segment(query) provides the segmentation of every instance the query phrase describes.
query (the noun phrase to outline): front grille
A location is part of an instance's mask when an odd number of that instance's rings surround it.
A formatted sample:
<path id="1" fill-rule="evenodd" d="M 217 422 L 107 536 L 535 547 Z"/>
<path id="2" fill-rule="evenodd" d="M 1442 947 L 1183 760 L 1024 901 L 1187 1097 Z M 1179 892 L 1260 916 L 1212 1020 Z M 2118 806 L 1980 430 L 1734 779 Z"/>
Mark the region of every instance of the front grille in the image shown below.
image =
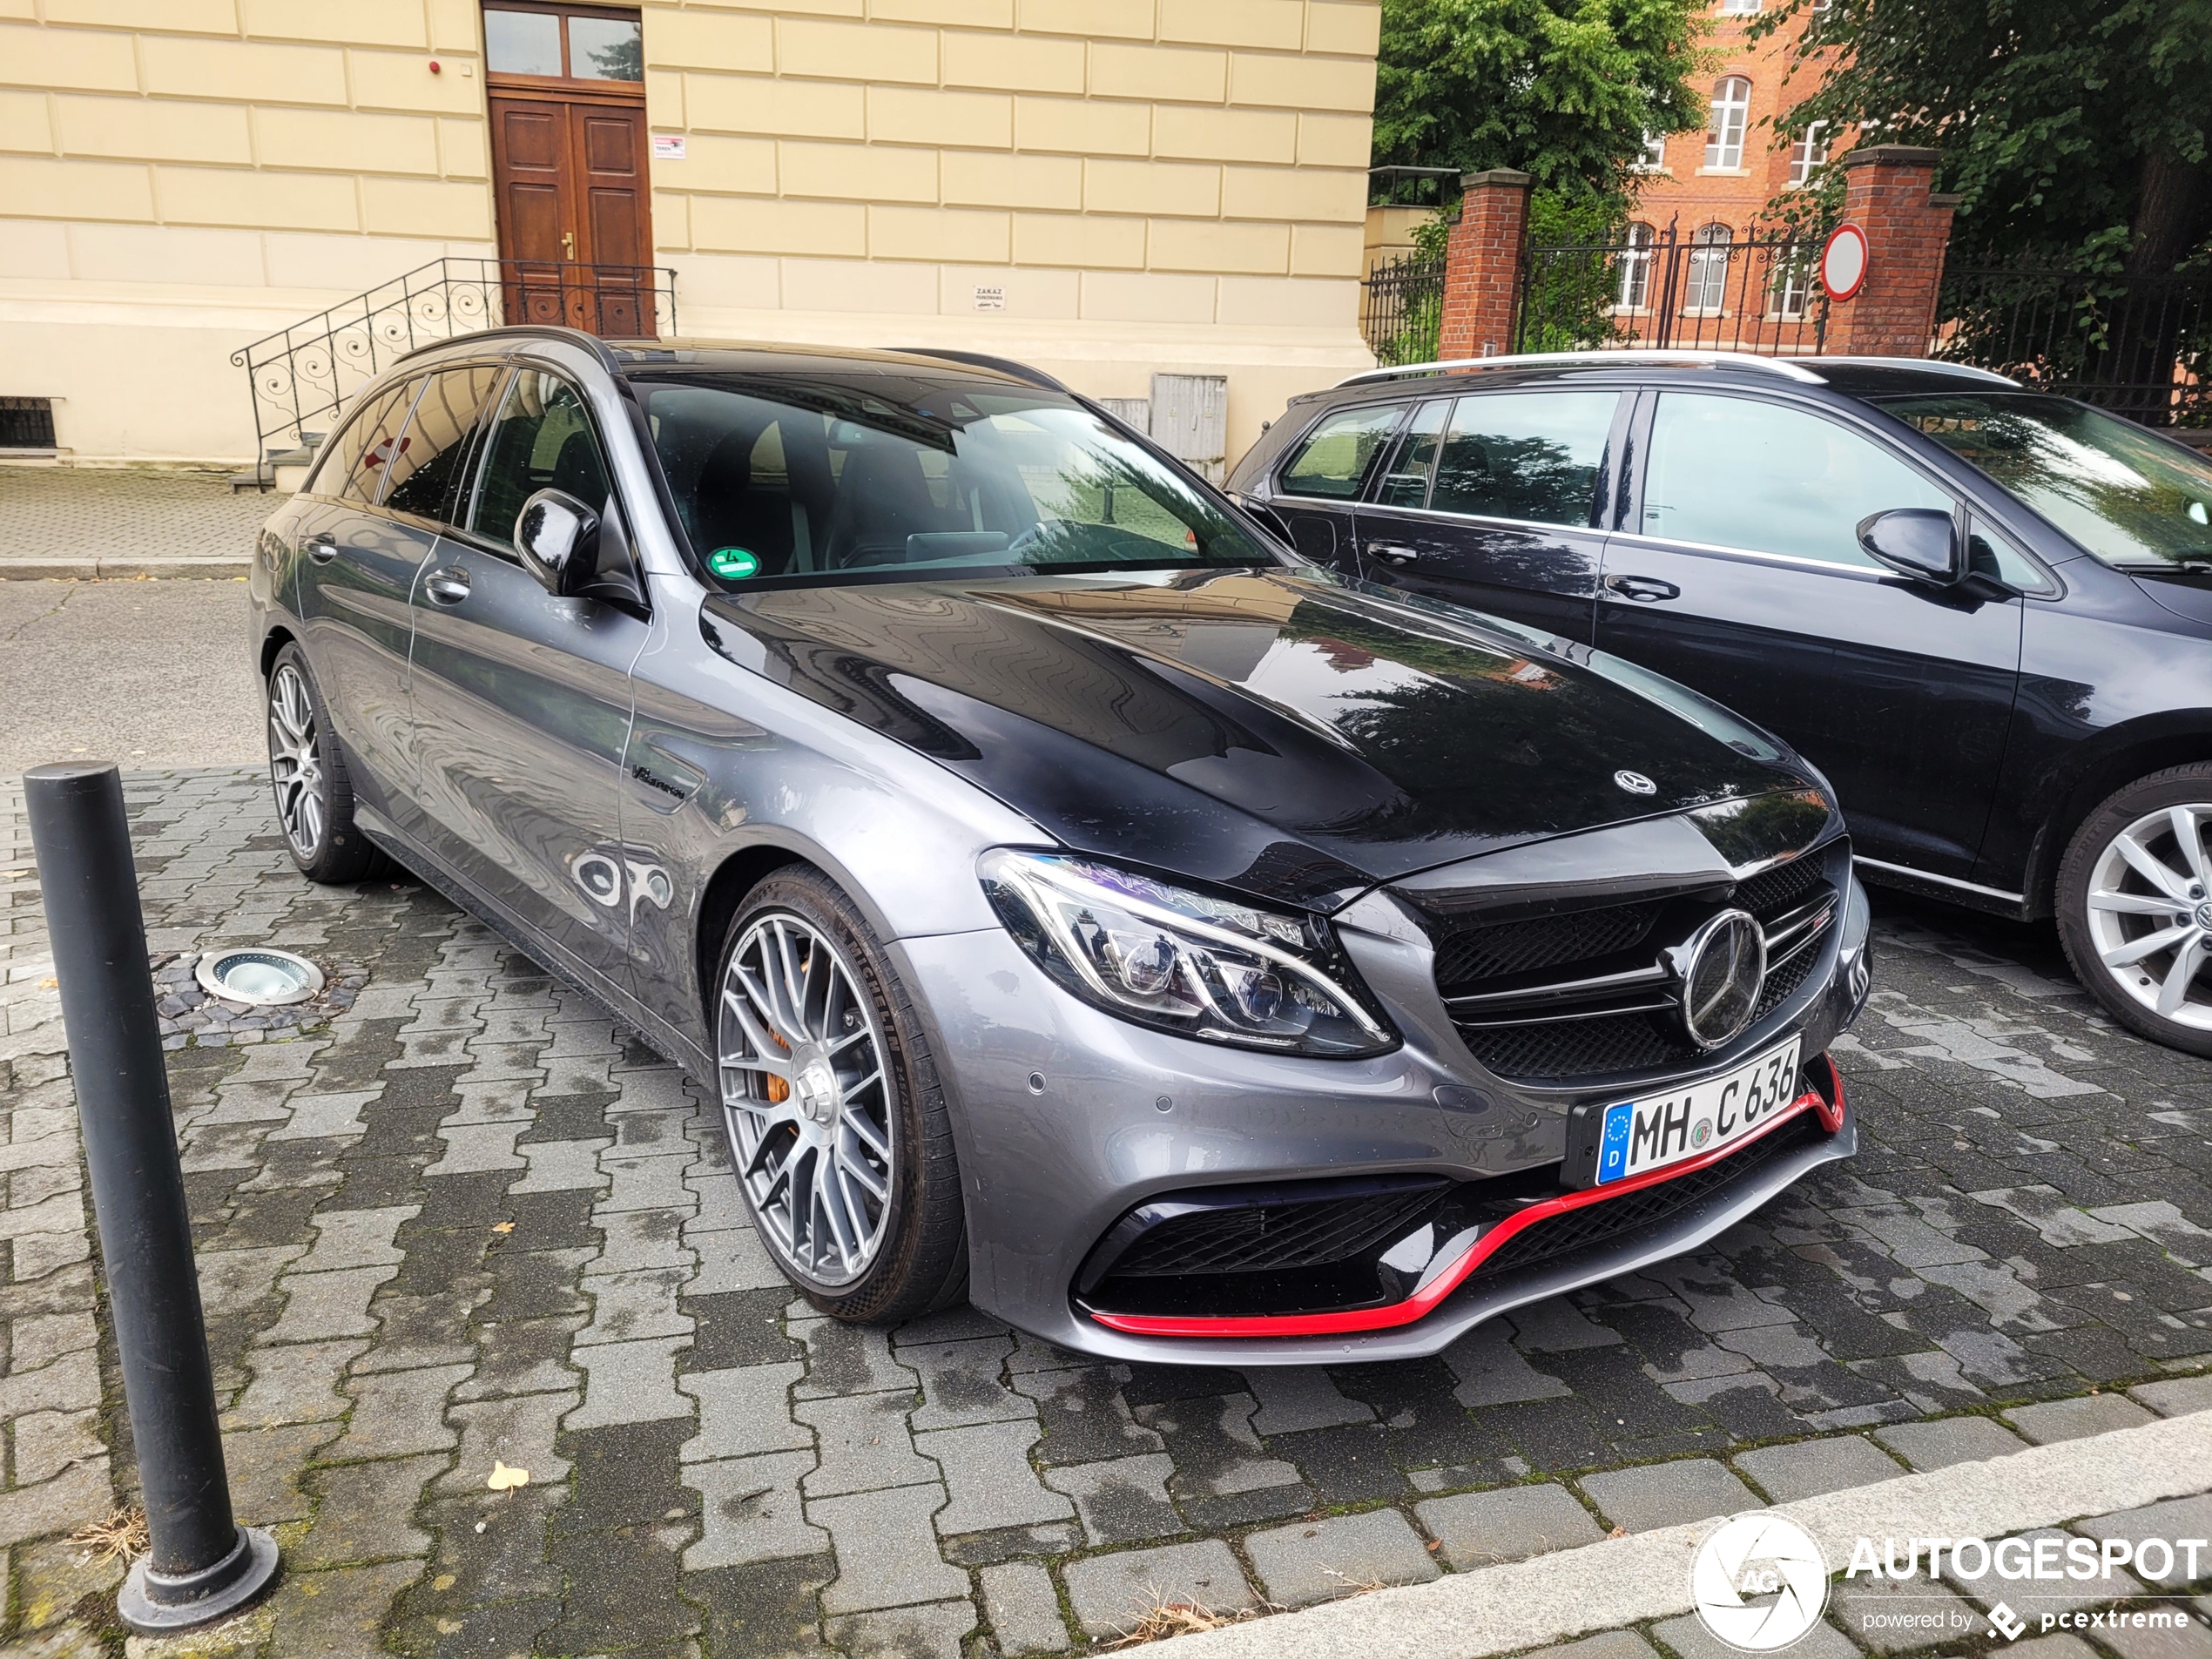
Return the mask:
<path id="1" fill-rule="evenodd" d="M 1600 958 L 1630 949 L 1645 937 L 1661 911 L 1657 904 L 1636 904 L 1580 911 L 1561 915 L 1486 925 L 1467 921 L 1440 927 L 1436 942 L 1435 980 L 1447 992 L 1465 984 Z"/>
<path id="2" fill-rule="evenodd" d="M 1445 1190 L 1440 1182 L 1338 1199 L 1204 1211 L 1171 1217 L 1144 1231 L 1108 1269 L 1111 1278 L 1278 1271 L 1316 1267 L 1363 1256 L 1381 1242 L 1410 1229 L 1420 1215 L 1439 1204 Z"/>
<path id="3" fill-rule="evenodd" d="M 1764 984 L 1753 1016 L 1753 1024 L 1764 1019 L 1803 986 L 1819 954 L 1817 950 L 1809 944 L 1771 970 Z"/>
<path id="4" fill-rule="evenodd" d="M 1663 1221 L 1700 1200 L 1752 1174 L 1763 1167 L 1825 1136 L 1817 1117 L 1809 1112 L 1736 1154 L 1708 1167 L 1539 1220 L 1512 1237 L 1470 1274 L 1470 1282 L 1478 1283 L 1571 1253 L 1602 1246 L 1638 1229 Z"/>
<path id="5" fill-rule="evenodd" d="M 1784 914 L 1811 896 L 1814 890 L 1824 885 L 1824 873 L 1819 858 L 1801 856 L 1743 881 L 1736 889 L 1735 904 L 1765 921 Z"/>
<path id="6" fill-rule="evenodd" d="M 1548 1080 L 1655 1069 L 1688 1063 L 1700 1052 L 1680 1037 L 1669 1036 L 1656 1014 L 1629 1014 L 1536 1024 L 1460 1028 L 1462 1038 L 1479 1061 L 1499 1076 L 1522 1079 Z"/>

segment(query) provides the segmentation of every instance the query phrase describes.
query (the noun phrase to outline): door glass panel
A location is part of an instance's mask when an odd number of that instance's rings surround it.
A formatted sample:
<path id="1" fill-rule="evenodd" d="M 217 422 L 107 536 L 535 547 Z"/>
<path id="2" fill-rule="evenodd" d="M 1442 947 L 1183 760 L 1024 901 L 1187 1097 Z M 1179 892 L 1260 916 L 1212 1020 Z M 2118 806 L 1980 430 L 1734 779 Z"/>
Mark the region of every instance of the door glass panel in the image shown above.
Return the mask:
<path id="1" fill-rule="evenodd" d="M 1472 396 L 1460 399 L 1440 453 L 1430 505 L 1434 510 L 1574 527 L 1588 526 L 1618 399 L 1614 392 L 1548 392 Z"/>
<path id="2" fill-rule="evenodd" d="M 1383 506 L 1420 508 L 1426 505 L 1439 442 L 1451 406 L 1448 401 L 1438 400 L 1422 405 L 1395 447 L 1379 486 L 1376 500 Z"/>
<path id="3" fill-rule="evenodd" d="M 482 365 L 434 374 L 414 408 L 400 452 L 388 468 L 391 478 L 382 503 L 388 509 L 442 522 L 451 516 L 448 504 L 459 481 L 468 448 L 465 440 L 502 370 Z"/>
<path id="4" fill-rule="evenodd" d="M 1976 574 L 1986 576 L 2021 593 L 2047 593 L 2054 590 L 2049 577 L 2006 536 L 1978 516 L 1971 521 L 1969 541 L 1969 569 Z"/>
<path id="5" fill-rule="evenodd" d="M 318 489 L 360 504 L 373 505 L 381 491 L 386 467 L 401 444 L 402 426 L 412 398 L 422 383 L 420 379 L 409 381 L 383 395 L 341 434 L 336 452 L 318 475 Z"/>
<path id="6" fill-rule="evenodd" d="M 1351 499 L 1357 497 L 1376 450 L 1393 434 L 1404 411 L 1404 405 L 1387 405 L 1341 411 L 1325 419 L 1305 439 L 1279 475 L 1279 487 L 1286 493 L 1301 496 Z"/>
<path id="7" fill-rule="evenodd" d="M 489 440 L 469 527 L 496 544 L 511 547 L 513 527 L 526 500 L 539 489 L 556 489 L 576 497 L 597 512 L 604 509 L 610 494 L 606 471 L 580 395 L 570 384 L 544 371 L 524 368 L 514 375 Z"/>
<path id="8" fill-rule="evenodd" d="M 563 75 L 559 17 L 550 13 L 485 10 L 486 67 L 495 72 L 557 78 Z"/>
<path id="9" fill-rule="evenodd" d="M 640 21 L 573 16 L 568 19 L 570 73 L 575 78 L 637 82 L 642 81 L 642 39 Z"/>
<path id="10" fill-rule="evenodd" d="M 1844 565 L 1881 568 L 1857 545 L 1856 526 L 1871 514 L 1905 507 L 1952 510 L 1952 500 L 1897 456 L 1833 421 L 1803 411 L 1745 398 L 1668 392 L 1660 397 L 1650 444 L 1642 529 L 1647 536 L 1813 559 Z"/>

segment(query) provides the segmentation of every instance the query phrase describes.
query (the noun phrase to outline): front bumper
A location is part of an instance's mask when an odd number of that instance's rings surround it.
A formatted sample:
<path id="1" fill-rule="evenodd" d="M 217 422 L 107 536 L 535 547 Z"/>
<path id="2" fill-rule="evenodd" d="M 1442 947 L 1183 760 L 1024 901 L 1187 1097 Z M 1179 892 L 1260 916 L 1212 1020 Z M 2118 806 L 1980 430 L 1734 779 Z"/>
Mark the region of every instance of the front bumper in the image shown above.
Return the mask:
<path id="1" fill-rule="evenodd" d="M 1125 1024 L 1074 1000 L 1046 980 L 1007 934 L 992 931 L 905 940 L 894 948 L 907 984 L 921 993 L 936 1036 L 968 1197 L 972 1300 L 1008 1322 L 1066 1349 L 1128 1361 L 1243 1366 L 1376 1360 L 1432 1355 L 1493 1314 L 1691 1250 L 1764 1204 L 1811 1169 L 1856 1150 L 1856 1125 L 1837 1085 L 1820 1133 L 1806 1133 L 1812 1103 L 1761 1142 L 1745 1143 L 1700 1178 L 1697 1196 L 1642 1224 L 1616 1229 L 1583 1247 L 1486 1272 L 1478 1258 L 1447 1285 L 1428 1274 L 1429 1295 L 1412 1316 L 1252 1334 L 1218 1324 L 1203 1337 L 1163 1329 L 1116 1329 L 1079 1306 L 1076 1291 L 1086 1258 L 1118 1220 L 1148 1200 L 1190 1189 L 1362 1177 L 1426 1176 L 1457 1184 L 1544 1169 L 1564 1156 L 1568 1114 L 1583 1094 L 1505 1083 L 1480 1069 L 1440 1022 L 1401 1018 L 1406 1046 L 1367 1061 L 1320 1061 L 1228 1049 Z M 1867 991 L 1867 907 L 1855 881 L 1816 968 L 1776 1021 L 1752 1034 L 1762 1046 L 1797 1033 L 1810 1067 L 1858 1011 Z"/>

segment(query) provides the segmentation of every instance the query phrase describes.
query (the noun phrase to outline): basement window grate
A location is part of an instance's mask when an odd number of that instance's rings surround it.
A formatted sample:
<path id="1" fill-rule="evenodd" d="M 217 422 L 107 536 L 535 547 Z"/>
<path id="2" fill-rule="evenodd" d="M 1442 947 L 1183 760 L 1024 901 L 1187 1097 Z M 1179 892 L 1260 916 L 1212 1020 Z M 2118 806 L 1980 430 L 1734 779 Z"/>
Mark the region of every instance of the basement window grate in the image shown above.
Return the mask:
<path id="1" fill-rule="evenodd" d="M 51 398 L 0 396 L 0 449 L 49 450 L 57 448 Z"/>

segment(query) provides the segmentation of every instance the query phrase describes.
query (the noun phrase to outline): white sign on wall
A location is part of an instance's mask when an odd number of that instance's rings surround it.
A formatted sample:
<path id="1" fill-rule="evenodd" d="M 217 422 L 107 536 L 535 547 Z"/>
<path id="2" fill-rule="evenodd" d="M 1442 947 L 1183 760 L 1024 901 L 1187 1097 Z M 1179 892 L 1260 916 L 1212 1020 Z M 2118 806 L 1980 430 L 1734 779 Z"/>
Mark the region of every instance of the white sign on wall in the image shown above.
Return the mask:
<path id="1" fill-rule="evenodd" d="M 687 139 L 685 135 L 673 135 L 654 134 L 651 139 L 651 152 L 654 158 L 663 160 L 682 160 L 686 158 Z"/>
<path id="2" fill-rule="evenodd" d="M 979 285 L 974 286 L 973 292 L 974 308 L 979 311 L 1003 311 L 1006 307 L 1006 293 L 1003 285 Z"/>

